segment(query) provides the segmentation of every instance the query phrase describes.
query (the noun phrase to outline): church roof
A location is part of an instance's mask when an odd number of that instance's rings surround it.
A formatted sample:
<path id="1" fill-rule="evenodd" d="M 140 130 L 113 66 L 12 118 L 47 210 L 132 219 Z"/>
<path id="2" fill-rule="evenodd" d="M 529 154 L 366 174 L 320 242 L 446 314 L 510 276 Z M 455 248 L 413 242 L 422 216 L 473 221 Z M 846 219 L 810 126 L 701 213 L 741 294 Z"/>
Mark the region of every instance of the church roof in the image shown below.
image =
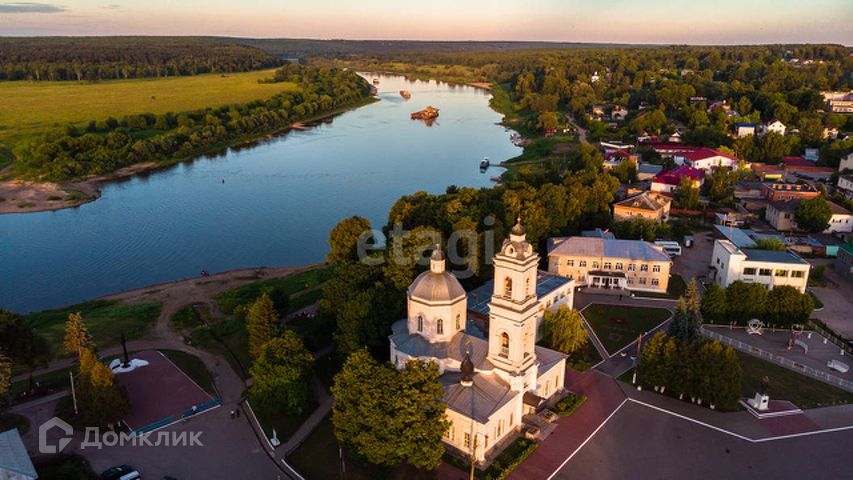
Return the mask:
<path id="1" fill-rule="evenodd" d="M 465 291 L 455 276 L 446 271 L 439 272 L 425 271 L 418 276 L 410 286 L 408 290 L 409 294 L 412 298 L 424 301 L 430 303 L 444 303 L 459 299 L 465 295 Z"/>
<path id="2" fill-rule="evenodd" d="M 484 339 L 469 335 L 463 332 L 459 332 L 446 342 L 431 343 L 420 335 L 409 333 L 407 319 L 396 321 L 392 326 L 392 332 L 390 339 L 394 344 L 397 351 L 415 357 L 450 358 L 461 362 L 464 358 L 467 347 L 467 342 L 470 342 L 471 360 L 477 369 L 484 370 L 489 370 L 493 368 L 486 358 L 488 353 L 488 342 Z"/>
<path id="3" fill-rule="evenodd" d="M 523 392 L 511 390 L 508 384 L 495 374 L 488 374 L 478 373 L 473 376 L 472 386 L 463 386 L 460 382 L 462 373 L 448 373 L 439 378 L 445 387 L 445 400 L 447 407 L 459 413 L 482 423 L 486 423 L 491 415 Z"/>

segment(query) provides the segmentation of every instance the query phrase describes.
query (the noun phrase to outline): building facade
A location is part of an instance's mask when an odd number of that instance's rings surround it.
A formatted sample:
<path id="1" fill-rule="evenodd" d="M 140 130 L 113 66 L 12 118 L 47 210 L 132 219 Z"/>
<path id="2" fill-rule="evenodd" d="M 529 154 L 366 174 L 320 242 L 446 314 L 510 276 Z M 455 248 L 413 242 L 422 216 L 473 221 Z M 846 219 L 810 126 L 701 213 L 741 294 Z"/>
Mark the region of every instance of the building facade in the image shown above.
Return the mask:
<path id="1" fill-rule="evenodd" d="M 695 188 L 699 189 L 704 182 L 704 171 L 696 168 L 685 166 L 681 166 L 671 170 L 662 172 L 655 176 L 651 181 L 650 190 L 657 193 L 672 194 L 676 192 L 684 178 L 688 179 L 691 185 Z"/>
<path id="2" fill-rule="evenodd" d="M 815 198 L 821 194 L 814 186 L 808 184 L 773 182 L 765 182 L 762 186 L 762 194 L 769 202 L 777 201 L 800 200 Z"/>
<path id="3" fill-rule="evenodd" d="M 548 257 L 549 273 L 573 278 L 576 284 L 604 288 L 616 288 L 663 293 L 667 291 L 672 261 L 670 257 L 663 252 L 662 248 L 648 242 L 637 240 L 623 240 L 602 238 L 574 237 L 550 238 L 548 244 Z"/>
<path id="4" fill-rule="evenodd" d="M 810 268 L 809 263 L 793 253 L 786 251 L 776 251 L 745 248 L 741 249 L 728 240 L 715 240 L 710 268 L 712 281 L 723 287 L 727 287 L 736 281 L 742 281 L 748 283 L 760 283 L 771 289 L 785 284 L 791 286 L 805 294 Z"/>
<path id="5" fill-rule="evenodd" d="M 467 456 L 473 455 L 480 463 L 512 439 L 521 429 L 523 416 L 543 408 L 550 398 L 564 391 L 566 355 L 535 345 L 537 328 L 541 318 L 540 300 L 536 293 L 538 255 L 527 241 L 524 230 L 519 222 L 494 258 L 494 279 L 492 296 L 489 305 L 489 327 L 485 338 L 466 332 L 467 295 L 455 277 L 445 270 L 445 258 L 438 248 L 431 257 L 430 270 L 418 276 L 408 290 L 408 316 L 394 324 L 389 338 L 391 359 L 399 369 L 412 360 L 431 361 L 438 364 L 445 393 L 446 415 L 451 425 L 443 440 L 452 451 Z"/>
<path id="6" fill-rule="evenodd" d="M 613 218 L 617 221 L 628 221 L 639 218 L 661 222 L 666 222 L 669 218 L 670 210 L 672 201 L 669 197 L 653 192 L 644 192 L 613 204 Z"/>

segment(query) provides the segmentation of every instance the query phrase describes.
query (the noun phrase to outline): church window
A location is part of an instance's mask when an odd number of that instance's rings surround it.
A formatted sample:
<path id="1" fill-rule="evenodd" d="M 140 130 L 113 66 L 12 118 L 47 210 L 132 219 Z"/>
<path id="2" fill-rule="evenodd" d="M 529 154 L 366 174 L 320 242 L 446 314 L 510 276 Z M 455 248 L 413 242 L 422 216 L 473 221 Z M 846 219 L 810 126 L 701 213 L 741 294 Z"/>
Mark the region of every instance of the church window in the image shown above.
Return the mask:
<path id="1" fill-rule="evenodd" d="M 461 314 L 457 314 L 456 317 L 455 329 L 458 330 L 462 329 L 461 328 Z"/>
<path id="2" fill-rule="evenodd" d="M 490 436 L 486 435 L 484 437 L 484 448 L 486 448 L 487 450 L 489 443 L 489 437 Z"/>
<path id="3" fill-rule="evenodd" d="M 511 413 L 509 419 L 509 425 L 510 427 L 514 426 L 514 413 Z"/>
<path id="4" fill-rule="evenodd" d="M 466 432 L 464 434 L 464 445 L 466 448 L 470 448 L 471 444 L 471 440 L 470 433 Z"/>
<path id="5" fill-rule="evenodd" d="M 525 297 L 529 296 L 530 294 L 530 279 L 528 278 L 526 279 L 525 280 Z"/>
<path id="6" fill-rule="evenodd" d="M 611 262 L 605 262 L 603 266 L 603 269 L 606 270 L 610 270 L 612 266 Z"/>
<path id="7" fill-rule="evenodd" d="M 513 296 L 512 295 L 512 279 L 508 277 L 506 277 L 504 283 L 504 296 L 509 297 Z"/>
<path id="8" fill-rule="evenodd" d="M 502 332 L 500 336 L 500 356 L 507 358 L 509 354 L 509 336 L 506 332 Z"/>
<path id="9" fill-rule="evenodd" d="M 417 319 L 417 328 L 419 332 L 422 332 L 423 330 L 423 318 L 420 314 Z"/>
<path id="10" fill-rule="evenodd" d="M 443 334 L 443 319 L 438 319 L 436 325 L 436 333 L 439 334 Z"/>

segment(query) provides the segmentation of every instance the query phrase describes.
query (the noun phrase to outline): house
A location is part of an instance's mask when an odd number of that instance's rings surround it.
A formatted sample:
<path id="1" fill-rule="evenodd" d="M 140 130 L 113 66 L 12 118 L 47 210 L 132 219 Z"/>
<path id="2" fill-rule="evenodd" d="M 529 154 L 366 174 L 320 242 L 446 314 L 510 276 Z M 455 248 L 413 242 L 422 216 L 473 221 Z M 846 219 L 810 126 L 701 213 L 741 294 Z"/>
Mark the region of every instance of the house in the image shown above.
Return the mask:
<path id="1" fill-rule="evenodd" d="M 24 445 L 20 435 L 17 429 L 13 429 L 0 433 L 0 479 L 7 480 L 34 480 L 38 478 L 38 475 Z"/>
<path id="2" fill-rule="evenodd" d="M 593 105 L 591 108 L 591 115 L 594 119 L 599 120 L 604 116 L 605 112 L 605 106 L 601 105 Z"/>
<path id="3" fill-rule="evenodd" d="M 477 463 L 492 458 L 522 432 L 522 416 L 539 412 L 564 392 L 566 358 L 564 354 L 536 345 L 536 329 L 544 313 L 536 287 L 539 257 L 527 241 L 524 229 L 518 222 L 494 258 L 493 292 L 488 304 L 488 331 L 483 338 L 467 331 L 467 294 L 457 279 L 445 269 L 445 257 L 439 248 L 434 251 L 430 260 L 430 269 L 417 277 L 407 290 L 407 317 L 394 323 L 389 337 L 390 359 L 399 370 L 412 360 L 434 362 L 438 367 L 444 392 L 445 417 L 449 424 L 443 440 L 450 451 L 462 456 L 474 455 Z"/>
<path id="4" fill-rule="evenodd" d="M 831 112 L 836 113 L 853 113 L 853 91 L 840 91 L 836 92 L 821 92 L 824 98 L 826 109 Z"/>
<path id="5" fill-rule="evenodd" d="M 820 192 L 812 185 L 804 183 L 766 182 L 762 184 L 762 196 L 771 202 L 776 201 L 781 201 L 799 199 L 799 200 L 813 198 L 819 196 Z"/>
<path id="6" fill-rule="evenodd" d="M 580 285 L 603 288 L 618 288 L 632 290 L 659 292 L 667 292 L 672 260 L 659 246 L 645 241 L 582 237 L 570 237 L 552 238 L 548 240 L 548 270 L 551 274 L 572 278 Z"/>
<path id="7" fill-rule="evenodd" d="M 798 229 L 795 217 L 795 211 L 797 206 L 801 200 L 796 200 L 776 201 L 772 201 L 768 203 L 765 215 L 765 219 L 777 230 L 782 231 L 790 231 Z M 822 233 L 853 232 L 853 214 L 845 208 L 833 202 L 827 201 L 832 213 L 829 222 L 828 228 Z"/>
<path id="8" fill-rule="evenodd" d="M 736 123 L 734 127 L 734 135 L 738 138 L 756 134 L 756 125 L 749 123 Z"/>
<path id="9" fill-rule="evenodd" d="M 668 137 L 668 141 L 672 143 L 681 143 L 682 139 L 682 134 L 678 131 L 676 131 Z"/>
<path id="10" fill-rule="evenodd" d="M 614 121 L 624 121 L 628 114 L 628 110 L 621 106 L 615 105 L 611 111 L 610 118 Z"/>
<path id="11" fill-rule="evenodd" d="M 853 199 L 853 175 L 849 174 L 841 175 L 838 177 L 837 188 L 845 197 L 849 199 Z"/>
<path id="12" fill-rule="evenodd" d="M 785 174 L 786 178 L 800 178 L 805 177 L 815 179 L 828 179 L 835 171 L 835 169 L 816 166 L 815 162 L 807 160 L 803 157 L 791 156 L 786 156 L 781 159 L 780 163 Z"/>
<path id="13" fill-rule="evenodd" d="M 843 172 L 846 170 L 853 170 L 853 153 L 849 153 L 841 158 L 838 169 L 839 172 Z"/>
<path id="14" fill-rule="evenodd" d="M 839 245 L 839 246 L 835 263 L 835 269 L 840 275 L 848 280 L 853 280 L 853 245 L 847 243 Z"/>
<path id="15" fill-rule="evenodd" d="M 639 161 L 639 155 L 635 153 L 630 153 L 626 150 L 609 150 L 604 153 L 604 161 L 602 166 L 605 170 L 609 170 L 621 164 L 626 161 L 633 163 L 636 167 Z"/>
<path id="16" fill-rule="evenodd" d="M 830 127 L 826 127 L 828 128 L 824 128 L 822 135 L 823 140 L 824 139 L 835 139 L 838 137 L 839 133 L 839 129 L 838 128 Z"/>
<path id="17" fill-rule="evenodd" d="M 827 257 L 837 257 L 839 248 L 839 247 L 845 243 L 838 239 L 831 234 L 825 233 L 818 234 L 811 234 L 808 238 L 820 244 L 823 255 Z"/>
<path id="18" fill-rule="evenodd" d="M 756 164 L 752 164 L 751 169 L 764 181 L 781 181 L 785 172 L 783 166 L 774 165 Z"/>
<path id="19" fill-rule="evenodd" d="M 784 136 L 786 131 L 786 126 L 779 120 L 774 119 L 769 121 L 762 124 L 762 134 L 775 133 Z"/>
<path id="20" fill-rule="evenodd" d="M 763 250 L 752 248 L 740 248 L 736 246 L 729 240 L 715 240 L 710 268 L 710 279 L 722 287 L 727 287 L 736 281 L 742 281 L 748 283 L 760 283 L 771 289 L 777 286 L 789 285 L 804 293 L 806 289 L 810 268 L 810 264 L 794 253 L 786 251 Z"/>
<path id="21" fill-rule="evenodd" d="M 637 168 L 637 180 L 642 181 L 648 180 L 652 178 L 663 170 L 663 166 L 649 163 L 640 163 Z"/>
<path id="22" fill-rule="evenodd" d="M 853 232 L 853 213 L 842 206 L 832 201 L 828 201 L 832 214 L 829 223 L 829 227 L 822 233 L 833 233 L 840 232 L 842 233 Z"/>
<path id="23" fill-rule="evenodd" d="M 617 221 L 628 221 L 636 218 L 640 218 L 662 222 L 666 222 L 669 218 L 669 214 L 671 205 L 671 199 L 663 195 L 651 192 L 644 192 L 613 204 L 613 218 Z"/>
<path id="24" fill-rule="evenodd" d="M 724 239 L 732 243 L 739 248 L 752 248 L 757 246 L 757 244 L 749 234 L 750 231 L 732 226 L 727 226 L 720 224 L 716 224 L 714 227 L 714 237 L 718 239 Z"/>
<path id="25" fill-rule="evenodd" d="M 704 171 L 686 166 L 681 166 L 671 170 L 662 172 L 655 176 L 651 181 L 650 190 L 654 192 L 669 194 L 674 193 L 679 187 L 683 179 L 688 179 L 694 188 L 699 188 L 704 182 Z"/>
<path id="26" fill-rule="evenodd" d="M 683 145 L 676 143 L 656 143 L 652 142 L 647 144 L 664 158 L 671 158 L 677 165 L 686 165 L 695 168 L 707 171 L 717 167 L 737 168 L 740 161 L 737 157 L 709 148 Z"/>
<path id="27" fill-rule="evenodd" d="M 754 181 L 742 181 L 735 185 L 734 194 L 734 198 L 741 200 L 750 200 L 762 198 L 762 187 L 761 189 L 762 182 Z"/>

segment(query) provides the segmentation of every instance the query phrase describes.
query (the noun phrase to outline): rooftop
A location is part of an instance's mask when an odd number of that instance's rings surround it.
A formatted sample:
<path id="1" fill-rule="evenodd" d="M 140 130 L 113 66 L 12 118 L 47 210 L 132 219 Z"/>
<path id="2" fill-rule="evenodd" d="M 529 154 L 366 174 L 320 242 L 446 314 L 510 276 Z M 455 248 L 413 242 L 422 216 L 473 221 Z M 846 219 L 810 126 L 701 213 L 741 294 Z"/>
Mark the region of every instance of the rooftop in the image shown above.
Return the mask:
<path id="1" fill-rule="evenodd" d="M 720 225 L 714 225 L 714 227 L 718 233 L 731 242 L 736 246 L 740 248 L 747 248 L 757 246 L 756 242 L 742 229 Z"/>
<path id="2" fill-rule="evenodd" d="M 26 450 L 20 435 L 17 429 L 13 429 L 0 433 L 0 476 L 7 478 L 3 474 L 7 472 L 12 474 L 11 478 L 18 478 L 18 476 L 37 478 L 38 475 Z"/>
<path id="3" fill-rule="evenodd" d="M 813 185 L 805 183 L 796 183 L 774 182 L 765 182 L 764 186 L 771 190 L 778 191 L 806 192 L 817 192 L 817 189 Z"/>
<path id="4" fill-rule="evenodd" d="M 494 280 L 492 279 L 468 293 L 467 302 L 467 310 L 478 314 L 485 315 L 489 315 L 489 305 L 494 289 Z M 541 298 L 572 281 L 572 279 L 547 273 L 543 271 L 537 271 L 536 295 Z"/>
<path id="5" fill-rule="evenodd" d="M 741 251 L 746 255 L 748 261 L 793 264 L 808 265 L 808 263 L 800 257 L 790 252 L 786 251 L 763 250 L 747 248 Z"/>
<path id="6" fill-rule="evenodd" d="M 659 248 L 648 242 L 637 240 L 631 240 L 596 238 L 574 237 L 551 238 L 548 242 L 548 255 L 605 257 L 649 261 L 671 262 L 670 257 Z"/>
<path id="7" fill-rule="evenodd" d="M 704 179 L 704 171 L 687 166 L 680 166 L 675 169 L 659 173 L 652 180 L 652 182 L 678 186 L 683 178 L 688 178 L 694 181 Z"/>
<path id="8" fill-rule="evenodd" d="M 666 207 L 665 206 L 671 203 L 671 199 L 665 196 L 649 192 L 645 192 L 615 203 L 614 206 L 620 206 L 652 211 L 656 211 Z"/>

